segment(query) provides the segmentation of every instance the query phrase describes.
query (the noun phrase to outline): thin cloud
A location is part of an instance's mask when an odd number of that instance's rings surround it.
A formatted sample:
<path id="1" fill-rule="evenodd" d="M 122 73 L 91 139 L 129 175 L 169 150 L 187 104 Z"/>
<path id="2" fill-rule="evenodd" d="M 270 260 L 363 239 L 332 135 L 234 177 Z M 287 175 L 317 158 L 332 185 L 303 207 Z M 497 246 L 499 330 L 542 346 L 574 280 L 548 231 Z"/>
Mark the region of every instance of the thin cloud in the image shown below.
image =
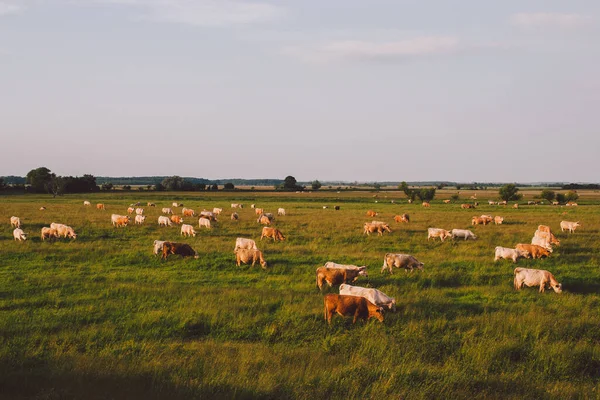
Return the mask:
<path id="1" fill-rule="evenodd" d="M 8 15 L 11 14 L 15 14 L 21 11 L 21 7 L 18 6 L 14 4 L 4 3 L 5 2 L 0 2 L 0 16 Z"/>
<path id="2" fill-rule="evenodd" d="M 537 28 L 550 27 L 569 28 L 578 27 L 590 23 L 592 19 L 591 17 L 573 13 L 518 13 L 511 16 L 510 21 L 512 24 L 523 28 Z"/>

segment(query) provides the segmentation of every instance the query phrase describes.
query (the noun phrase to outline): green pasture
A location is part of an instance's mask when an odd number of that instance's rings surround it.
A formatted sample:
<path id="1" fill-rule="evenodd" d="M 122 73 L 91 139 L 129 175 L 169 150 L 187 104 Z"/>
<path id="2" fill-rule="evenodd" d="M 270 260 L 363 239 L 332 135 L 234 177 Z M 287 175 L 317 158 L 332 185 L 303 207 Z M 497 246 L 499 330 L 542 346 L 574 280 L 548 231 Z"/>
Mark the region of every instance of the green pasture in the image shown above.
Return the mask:
<path id="1" fill-rule="evenodd" d="M 223 193 L 161 193 L 125 192 L 62 196 L 0 196 L 0 399 L 244 399 L 251 398 L 348 399 L 436 398 L 555 399 L 600 398 L 600 193 L 582 191 L 578 207 L 536 206 L 507 207 L 486 205 L 498 193 L 478 191 L 480 206 L 475 210 L 463 210 L 458 203 L 442 204 L 441 199 L 450 195 L 441 190 L 429 209 L 407 202 L 400 192 L 343 192 L 301 193 L 237 192 Z M 336 316 L 329 327 L 323 317 L 323 298 L 315 284 L 315 269 L 328 261 L 368 266 L 369 279 L 360 278 L 355 285 L 377 288 L 396 299 L 398 311 L 385 314 L 385 321 L 356 322 Z M 512 261 L 493 262 L 495 246 L 513 247 L 518 243 L 529 243 L 539 223 L 551 226 L 561 244 L 547 260 L 520 260 L 517 266 L 550 270 L 563 285 L 564 293 L 538 293 L 537 287 L 514 291 Z M 170 207 L 174 200 L 196 210 L 224 208 L 213 230 L 200 229 L 196 218 L 183 217 L 199 234 L 194 238 L 181 238 L 178 227 L 158 227 L 157 220 L 162 207 Z M 236 237 L 255 238 L 270 268 L 236 266 L 233 250 Z M 250 203 L 276 214 L 281 206 L 289 215 L 275 218 L 274 225 L 288 238 L 285 242 L 258 241 L 261 231 Z M 186 242 L 199 252 L 200 259 L 171 256 L 166 262 L 151 254 L 154 239 Z M 409 253 L 425 264 L 424 271 L 380 273 L 386 252 Z M 110 214 L 126 214 L 128 204 L 141 201 L 147 217 L 145 225 L 112 228 Z M 478 241 L 427 241 L 427 227 L 472 229 Z M 56 221 L 74 227 L 78 239 L 41 242 L 40 228 Z M 364 236 L 361 225 L 374 219 L 389 222 L 392 234 Z M 504 225 L 470 226 L 471 216 L 485 214 L 505 216 Z M 15 243 L 9 221 L 11 215 L 19 216 L 30 240 Z M 559 232 L 560 220 L 581 221 L 582 227 L 573 234 Z M 396 224 L 393 215 L 409 213 L 411 224 Z M 381 213 L 375 218 L 365 217 L 368 209 Z M 242 210 L 230 209 L 230 203 L 244 203 Z M 95 203 L 106 204 L 106 211 L 96 210 Z M 146 202 L 156 202 L 157 208 L 145 207 Z M 229 220 L 235 210 L 241 220 Z M 92 207 L 83 207 L 83 200 L 92 201 Z"/>

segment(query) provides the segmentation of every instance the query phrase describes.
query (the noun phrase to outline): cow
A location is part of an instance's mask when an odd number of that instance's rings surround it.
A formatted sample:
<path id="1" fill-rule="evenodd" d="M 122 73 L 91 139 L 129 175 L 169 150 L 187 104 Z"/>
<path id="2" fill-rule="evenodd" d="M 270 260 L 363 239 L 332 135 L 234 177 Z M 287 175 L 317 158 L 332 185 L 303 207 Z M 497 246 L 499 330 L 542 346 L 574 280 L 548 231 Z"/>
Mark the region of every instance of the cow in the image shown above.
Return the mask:
<path id="1" fill-rule="evenodd" d="M 491 205 L 495 205 L 496 203 L 496 202 L 492 200 L 488 200 L 488 204 Z"/>
<path id="2" fill-rule="evenodd" d="M 258 219 L 257 222 L 264 225 L 270 225 L 271 223 L 271 219 L 265 215 L 263 214 L 261 214 Z"/>
<path id="3" fill-rule="evenodd" d="M 182 206 L 184 205 L 176 202 L 173 202 L 172 205 L 172 207 L 176 208 L 180 206 Z"/>
<path id="4" fill-rule="evenodd" d="M 236 254 L 236 262 L 237 266 L 241 266 L 241 262 L 242 263 L 246 264 L 251 263 L 252 268 L 255 265 L 256 261 L 259 261 L 262 269 L 266 269 L 267 263 L 263 256 L 262 251 L 255 249 L 238 249 L 235 254 Z"/>
<path id="5" fill-rule="evenodd" d="M 412 199 L 408 199 L 408 203 L 411 204 L 412 204 L 413 200 Z"/>
<path id="6" fill-rule="evenodd" d="M 190 236 L 190 235 L 194 237 L 196 236 L 196 233 L 192 225 L 184 224 L 181 225 L 181 230 L 180 232 L 182 236 Z"/>
<path id="7" fill-rule="evenodd" d="M 265 226 L 266 227 L 263 227 L 260 240 L 261 240 L 265 237 L 269 238 L 273 238 L 274 241 L 283 241 L 285 240 L 285 236 L 278 229 Z"/>
<path id="8" fill-rule="evenodd" d="M 374 221 L 376 222 L 370 222 L 372 223 L 366 222 L 364 225 L 363 234 L 365 234 L 369 235 L 372 233 L 377 232 L 379 236 L 383 235 L 384 231 L 386 231 L 391 233 L 392 232 L 388 224 L 387 224 L 380 222 Z"/>
<path id="9" fill-rule="evenodd" d="M 154 255 L 162 254 L 163 248 L 165 241 L 159 240 L 154 240 L 153 247 L 153 251 Z"/>
<path id="10" fill-rule="evenodd" d="M 424 202 L 423 201 L 422 206 L 428 208 L 430 207 L 430 203 L 428 202 Z"/>
<path id="11" fill-rule="evenodd" d="M 316 284 L 320 291 L 326 282 L 330 287 L 344 283 L 348 283 L 356 281 L 361 272 L 360 270 L 356 269 L 330 268 L 323 267 L 319 267 L 316 271 Z"/>
<path id="12" fill-rule="evenodd" d="M 59 236 L 58 232 L 56 229 L 48 227 L 43 227 L 41 230 L 41 240 L 44 241 L 47 237 L 48 239 L 53 238 L 58 238 Z"/>
<path id="13" fill-rule="evenodd" d="M 339 211 L 340 210 L 340 206 L 336 206 L 338 205 L 334 206 L 334 210 Z"/>
<path id="14" fill-rule="evenodd" d="M 529 253 L 529 257 L 526 258 L 531 258 L 535 259 L 545 257 L 549 257 L 552 251 L 537 245 L 529 244 L 523 244 L 521 243 L 516 245 L 516 249 L 520 250 L 520 251 Z"/>
<path id="15" fill-rule="evenodd" d="M 406 254 L 392 253 L 387 253 L 384 257 L 381 273 L 385 273 L 386 268 L 391 275 L 393 267 L 400 268 L 404 268 L 405 272 L 412 271 L 416 268 L 423 271 L 424 264 L 418 261 L 414 256 Z"/>
<path id="16" fill-rule="evenodd" d="M 150 207 L 156 207 L 156 204 L 151 202 L 147 202 L 147 206 Z"/>
<path id="17" fill-rule="evenodd" d="M 472 219 L 472 225 L 478 225 L 480 224 L 487 225 L 488 221 L 487 219 L 481 217 L 473 216 Z"/>
<path id="18" fill-rule="evenodd" d="M 200 228 L 205 227 L 209 229 L 211 229 L 211 223 L 210 219 L 205 218 L 201 217 L 200 217 L 198 222 Z"/>
<path id="19" fill-rule="evenodd" d="M 359 271 L 358 272 L 359 276 L 369 277 L 368 276 L 367 270 L 367 266 L 359 266 L 347 264 L 340 264 L 330 261 L 329 261 L 325 263 L 323 267 L 328 268 L 346 269 Z"/>
<path id="20" fill-rule="evenodd" d="M 408 214 L 404 213 L 405 214 L 394 216 L 394 221 L 398 223 L 402 223 L 404 222 L 408 223 L 410 222 L 410 218 Z"/>
<path id="21" fill-rule="evenodd" d="M 250 207 L 252 209 L 256 208 L 255 207 L 255 204 L 251 204 Z"/>
<path id="22" fill-rule="evenodd" d="M 283 208 L 278 208 L 277 215 L 280 216 L 285 216 L 286 214 L 286 210 Z"/>
<path id="23" fill-rule="evenodd" d="M 46 207 L 43 206 L 38 209 L 41 211 L 47 210 L 46 209 Z"/>
<path id="24" fill-rule="evenodd" d="M 344 284 L 340 284 L 339 295 L 346 295 L 363 297 L 372 303 L 379 307 L 381 307 L 385 310 L 396 312 L 396 300 L 393 298 L 388 296 L 382 292 L 376 289 L 372 288 L 366 288 Z"/>
<path id="25" fill-rule="evenodd" d="M 519 204 L 517 203 L 516 202 L 513 206 L 513 208 L 518 209 L 519 208 Z"/>
<path id="26" fill-rule="evenodd" d="M 140 215 L 136 215 L 135 220 L 135 224 L 143 224 L 146 218 L 146 216 Z"/>
<path id="27" fill-rule="evenodd" d="M 512 259 L 515 264 L 518 258 L 528 258 L 529 254 L 528 252 L 525 252 L 518 249 L 507 248 L 498 246 L 495 249 L 495 254 L 494 261 L 497 261 L 501 259 Z"/>
<path id="28" fill-rule="evenodd" d="M 192 256 L 197 259 L 199 256 L 197 252 L 189 245 L 184 243 L 164 242 L 162 250 L 162 258 L 167 259 L 169 255 L 174 254 L 180 255 L 183 257 L 188 257 Z"/>
<path id="29" fill-rule="evenodd" d="M 366 216 L 369 217 L 373 217 L 377 216 L 377 212 L 376 212 L 372 210 L 368 210 L 366 213 Z"/>
<path id="30" fill-rule="evenodd" d="M 215 208 L 217 207 L 213 208 L 213 214 L 216 215 L 220 215 L 222 212 L 223 211 L 222 208 Z"/>
<path id="31" fill-rule="evenodd" d="M 570 233 L 573 233 L 580 225 L 579 221 L 575 222 L 565 221 L 561 221 L 560 223 L 561 231 L 564 232 L 565 230 L 569 230 Z"/>
<path id="32" fill-rule="evenodd" d="M 562 293 L 562 286 L 549 271 L 536 269 L 519 268 L 515 268 L 514 273 L 514 289 L 519 290 L 525 285 L 529 287 L 535 286 L 539 286 L 539 292 L 543 293 L 548 284 L 556 293 Z"/>
<path id="33" fill-rule="evenodd" d="M 137 216 L 138 215 L 143 215 L 144 211 L 144 209 L 142 208 L 136 208 L 135 212 Z"/>
<path id="34" fill-rule="evenodd" d="M 180 224 L 183 223 L 184 219 L 179 216 L 175 215 L 171 215 L 170 219 L 172 223 L 176 224 Z"/>
<path id="35" fill-rule="evenodd" d="M 182 208 L 182 215 L 185 216 L 195 216 L 195 211 L 193 209 L 185 208 L 186 207 Z"/>
<path id="36" fill-rule="evenodd" d="M 25 241 L 27 240 L 26 235 L 23 230 L 19 228 L 15 228 L 13 231 L 13 236 L 15 241 Z"/>
<path id="37" fill-rule="evenodd" d="M 234 212 L 234 213 L 231 214 L 231 220 L 237 220 L 239 219 L 239 215 L 238 214 Z"/>
<path id="38" fill-rule="evenodd" d="M 473 239 L 473 240 L 477 239 L 477 237 L 473 232 L 469 230 L 459 229 L 452 229 L 451 231 L 452 239 L 459 238 L 464 238 L 464 240 Z"/>
<path id="39" fill-rule="evenodd" d="M 96 208 L 99 210 L 105 210 L 105 205 L 102 203 L 98 203 L 97 205 L 96 203 Z"/>
<path id="40" fill-rule="evenodd" d="M 444 200 L 443 201 L 444 204 L 448 204 L 452 201 L 450 199 L 446 199 Z"/>
<path id="41" fill-rule="evenodd" d="M 59 237 L 67 238 L 76 239 L 77 236 L 75 232 L 72 227 L 62 224 L 60 224 L 52 223 L 50 227 L 56 229 L 57 233 L 58 233 Z"/>
<path id="42" fill-rule="evenodd" d="M 474 209 L 475 207 L 475 205 L 469 204 L 461 204 L 461 208 L 464 209 Z"/>
<path id="43" fill-rule="evenodd" d="M 560 204 L 558 201 L 552 201 L 552 205 L 556 206 Z"/>
<path id="44" fill-rule="evenodd" d="M 497 225 L 503 224 L 504 217 L 499 216 L 495 216 L 494 219 L 494 223 Z"/>
<path id="45" fill-rule="evenodd" d="M 128 225 L 129 221 L 129 216 L 124 216 L 116 214 L 112 214 L 111 217 L 111 222 L 113 226 L 118 227 L 124 227 Z"/>
<path id="46" fill-rule="evenodd" d="M 353 323 L 354 325 L 359 318 L 366 321 L 373 317 L 377 318 L 380 322 L 384 322 L 383 308 L 379 307 L 372 303 L 364 297 L 358 296 L 331 294 L 324 295 L 324 317 L 330 326 L 332 317 L 336 313 L 342 316 L 353 316 Z"/>
<path id="47" fill-rule="evenodd" d="M 494 220 L 494 218 L 490 215 L 481 215 L 480 218 L 482 218 L 485 222 L 485 224 L 491 224 Z"/>
<path id="48" fill-rule="evenodd" d="M 134 213 L 135 209 L 133 207 L 128 207 L 127 212 L 129 214 L 130 214 Z"/>
<path id="49" fill-rule="evenodd" d="M 10 220 L 11 226 L 12 227 L 16 228 L 20 228 L 21 227 L 21 223 L 20 218 L 15 216 L 11 216 Z"/>
<path id="50" fill-rule="evenodd" d="M 255 208 L 255 215 L 258 215 L 263 214 L 264 210 L 263 208 Z"/>
<path id="51" fill-rule="evenodd" d="M 577 206 L 579 205 L 575 202 L 571 201 L 568 202 L 564 205 L 569 206 Z"/>
<path id="52" fill-rule="evenodd" d="M 546 237 L 534 236 L 531 241 L 531 245 L 536 245 L 544 248 L 550 252 L 552 252 L 552 246 L 549 238 Z"/>
<path id="53" fill-rule="evenodd" d="M 439 237 L 442 242 L 448 237 L 450 237 L 453 235 L 448 231 L 443 229 L 437 228 L 428 228 L 428 236 L 427 240 L 429 241 L 430 238 L 434 238 Z"/>
<path id="54" fill-rule="evenodd" d="M 91 203 L 88 201 L 84 201 L 83 204 L 85 206 L 91 206 Z"/>
<path id="55" fill-rule="evenodd" d="M 559 246 L 560 244 L 560 240 L 555 237 L 547 226 L 540 225 L 536 231 L 535 230 L 534 236 L 539 238 L 548 240 L 550 245 L 555 245 Z M 547 231 L 546 229 L 542 230 L 538 229 L 541 227 L 547 228 Z"/>
<path id="56" fill-rule="evenodd" d="M 172 223 L 169 217 L 163 216 L 159 216 L 158 219 L 158 225 L 161 226 L 172 226 Z"/>
<path id="57" fill-rule="evenodd" d="M 243 238 L 238 237 L 235 244 L 234 253 L 238 251 L 240 249 L 249 249 L 258 250 L 255 241 L 251 239 Z"/>
<path id="58" fill-rule="evenodd" d="M 173 214 L 173 212 L 171 208 L 165 208 L 167 207 L 163 208 L 162 209 L 162 213 L 165 214 Z"/>
<path id="59" fill-rule="evenodd" d="M 233 203 L 231 204 L 231 208 L 238 208 L 242 209 L 243 208 L 243 204 Z"/>

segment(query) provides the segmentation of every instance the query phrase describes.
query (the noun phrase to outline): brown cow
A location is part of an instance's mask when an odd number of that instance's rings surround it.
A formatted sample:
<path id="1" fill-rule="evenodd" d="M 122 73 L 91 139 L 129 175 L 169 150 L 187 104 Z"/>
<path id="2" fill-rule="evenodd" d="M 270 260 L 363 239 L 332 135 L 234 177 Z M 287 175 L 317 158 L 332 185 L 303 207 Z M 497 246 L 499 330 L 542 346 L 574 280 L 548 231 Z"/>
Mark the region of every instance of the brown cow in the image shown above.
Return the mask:
<path id="1" fill-rule="evenodd" d="M 410 218 L 408 214 L 404 213 L 405 214 L 394 216 L 394 221 L 400 223 L 404 222 L 408 223 L 410 222 Z"/>
<path id="2" fill-rule="evenodd" d="M 328 323 L 331 324 L 331 319 L 335 312 L 336 313 L 342 316 L 353 316 L 353 325 L 359 318 L 366 321 L 373 317 L 377 318 L 380 322 L 384 322 L 383 308 L 375 305 L 365 298 L 360 296 L 343 295 L 333 294 L 324 295 L 324 316 Z"/>
<path id="3" fill-rule="evenodd" d="M 105 210 L 105 205 L 102 203 L 98 203 L 96 206 L 97 209 L 100 210 Z"/>
<path id="4" fill-rule="evenodd" d="M 258 215 L 262 214 L 264 211 L 264 209 L 262 208 L 255 208 L 255 214 Z"/>
<path id="5" fill-rule="evenodd" d="M 260 216 L 258 220 L 259 223 L 265 225 L 270 225 L 271 223 L 271 219 L 266 216 L 264 214 Z"/>
<path id="6" fill-rule="evenodd" d="M 58 238 L 59 236 L 58 231 L 55 229 L 47 227 L 43 227 L 41 230 L 41 238 L 43 242 L 47 237 L 49 239 L 54 238 Z"/>
<path id="7" fill-rule="evenodd" d="M 171 221 L 176 224 L 180 224 L 184 221 L 183 220 L 180 216 L 174 215 L 173 214 L 170 218 Z"/>
<path id="8" fill-rule="evenodd" d="M 536 258 L 549 257 L 550 255 L 550 251 L 540 246 L 531 244 L 523 244 L 521 243 L 516 245 L 516 249 L 524 252 L 528 252 L 530 256 L 529 258 L 538 259 Z"/>
<path id="9" fill-rule="evenodd" d="M 372 210 L 368 210 L 366 213 L 367 216 L 369 217 L 373 217 L 377 216 L 377 212 L 376 212 Z"/>
<path id="10" fill-rule="evenodd" d="M 391 233 L 392 232 L 388 224 L 382 223 L 370 223 L 366 222 L 364 225 L 364 229 L 363 234 L 365 234 L 369 235 L 372 233 L 376 232 L 381 236 L 382 236 L 384 231 L 390 232 Z"/>
<path id="11" fill-rule="evenodd" d="M 274 241 L 280 240 L 281 241 L 285 240 L 285 238 L 283 234 L 278 229 L 264 226 L 266 227 L 263 227 L 261 236 L 260 240 L 262 240 L 264 236 L 265 237 L 269 238 L 273 238 Z"/>
<path id="12" fill-rule="evenodd" d="M 316 270 L 316 283 L 320 291 L 326 282 L 330 287 L 344 283 L 349 283 L 353 282 L 357 280 L 359 275 L 362 270 L 358 269 L 351 269 L 331 268 L 321 267 Z"/>
<path id="13" fill-rule="evenodd" d="M 187 208 L 183 208 L 182 211 L 183 216 L 195 216 L 195 211 L 192 209 Z"/>
<path id="14" fill-rule="evenodd" d="M 472 218 L 472 225 L 476 225 L 480 224 L 487 225 L 487 220 L 483 218 L 475 216 L 473 217 Z"/>
<path id="15" fill-rule="evenodd" d="M 241 248 L 236 251 L 236 262 L 238 267 L 242 263 L 247 264 L 251 262 L 252 268 L 255 264 L 257 260 L 260 262 L 262 269 L 266 269 L 267 263 L 263 256 L 262 251 L 253 249 L 241 249 Z"/>
<path id="16" fill-rule="evenodd" d="M 474 209 L 475 207 L 475 205 L 469 204 L 461 204 L 461 208 L 464 209 Z"/>
<path id="17" fill-rule="evenodd" d="M 190 245 L 183 243 L 168 242 L 164 242 L 163 247 L 162 258 L 167 260 L 168 255 L 172 254 L 176 254 L 180 255 L 184 257 L 192 256 L 195 258 L 199 258 L 198 254 Z"/>
<path id="18" fill-rule="evenodd" d="M 422 206 L 428 208 L 430 207 L 430 203 L 428 202 L 424 202 L 423 201 Z"/>

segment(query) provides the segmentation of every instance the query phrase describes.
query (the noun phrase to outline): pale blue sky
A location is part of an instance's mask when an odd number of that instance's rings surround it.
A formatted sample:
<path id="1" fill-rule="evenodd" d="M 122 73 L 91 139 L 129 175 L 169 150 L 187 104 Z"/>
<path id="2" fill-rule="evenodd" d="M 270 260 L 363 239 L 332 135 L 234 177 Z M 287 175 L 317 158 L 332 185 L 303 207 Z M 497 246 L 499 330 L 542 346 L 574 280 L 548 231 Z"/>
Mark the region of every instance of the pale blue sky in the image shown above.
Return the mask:
<path id="1" fill-rule="evenodd" d="M 597 174 L 600 151 L 600 2 L 596 0 L 485 1 L 477 0 L 402 1 L 364 0 L 317 1 L 165 0 L 0 0 L 0 130 L 2 149 L 0 175 L 23 175 L 33 168 L 44 165 L 60 175 L 176 175 L 212 178 L 281 178 L 291 174 L 300 179 L 377 181 L 390 180 L 518 181 L 600 181 Z"/>

